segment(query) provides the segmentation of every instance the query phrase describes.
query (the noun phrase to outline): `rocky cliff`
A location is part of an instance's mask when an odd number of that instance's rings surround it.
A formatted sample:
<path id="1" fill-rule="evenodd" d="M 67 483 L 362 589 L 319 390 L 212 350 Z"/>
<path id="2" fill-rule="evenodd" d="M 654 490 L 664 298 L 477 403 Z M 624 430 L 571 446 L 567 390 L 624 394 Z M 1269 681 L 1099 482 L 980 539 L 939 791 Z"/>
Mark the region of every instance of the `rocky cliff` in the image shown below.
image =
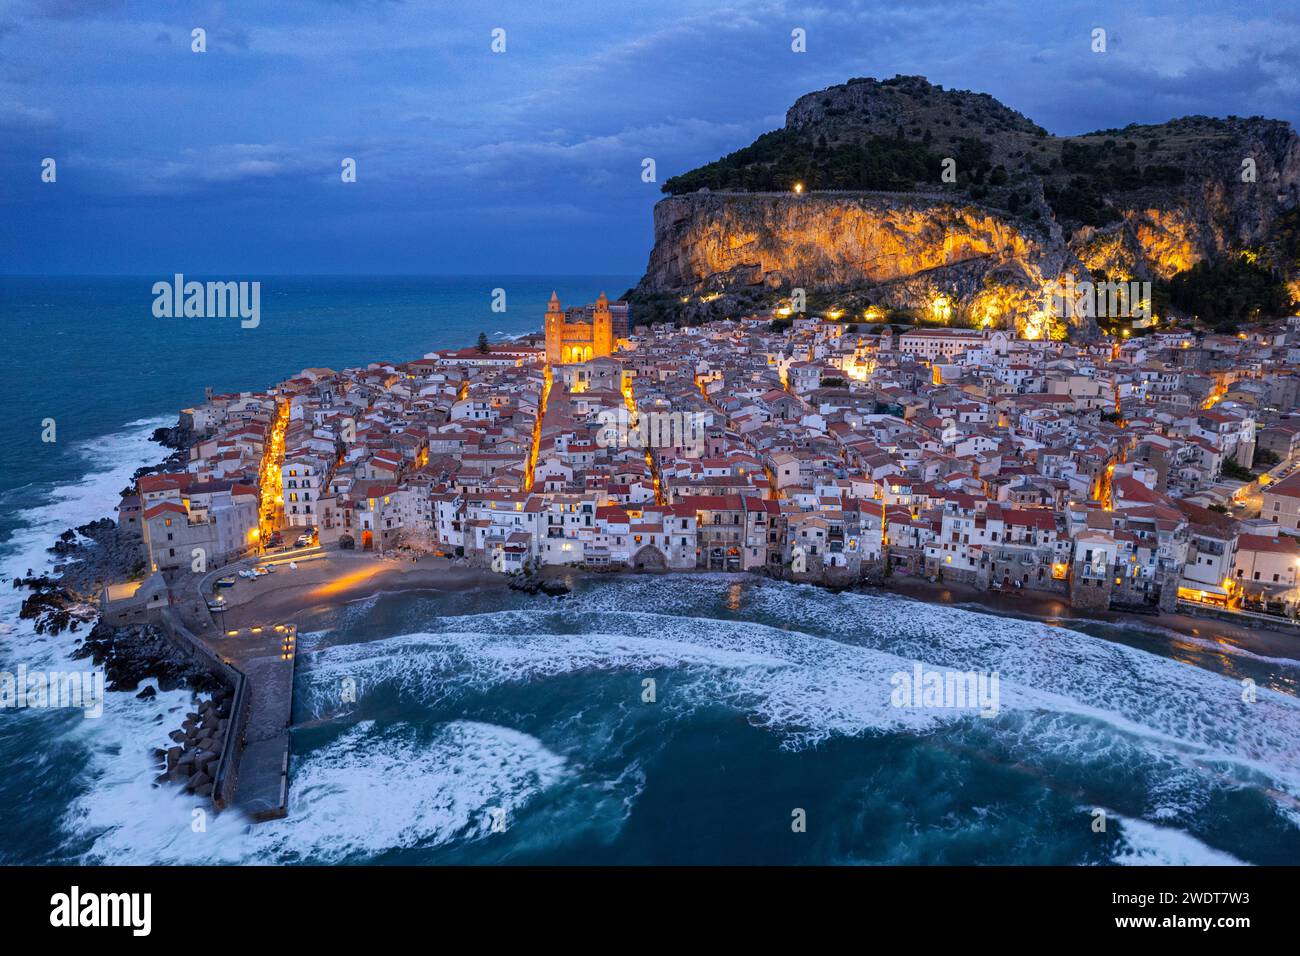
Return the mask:
<path id="1" fill-rule="evenodd" d="M 1040 330 L 1045 284 L 1065 277 L 1168 280 L 1197 264 L 1268 247 L 1279 218 L 1300 205 L 1300 140 L 1288 124 L 1276 120 L 1192 117 L 1154 126 L 1132 126 L 1074 137 L 1055 137 L 985 94 L 943 90 L 916 76 L 890 80 L 858 80 L 802 97 L 788 112 L 785 127 L 724 158 L 669 180 L 654 213 L 654 249 L 634 298 L 650 304 L 672 300 L 688 322 L 771 303 L 794 288 L 833 296 L 843 309 L 866 306 L 922 310 L 944 295 L 962 320 Z"/>
<path id="2" fill-rule="evenodd" d="M 999 316 L 989 310 L 995 300 L 1025 300 L 1025 312 L 1030 314 L 1033 298 L 1047 281 L 1075 263 L 1056 230 L 1042 224 L 1031 227 L 979 205 L 910 196 L 814 194 L 803 195 L 702 193 L 662 200 L 655 208 L 655 245 L 639 291 L 680 293 L 691 299 L 685 311 L 696 314 L 745 292 L 783 293 L 793 288 L 843 292 L 841 306 L 927 307 L 943 295 L 976 314 Z"/>

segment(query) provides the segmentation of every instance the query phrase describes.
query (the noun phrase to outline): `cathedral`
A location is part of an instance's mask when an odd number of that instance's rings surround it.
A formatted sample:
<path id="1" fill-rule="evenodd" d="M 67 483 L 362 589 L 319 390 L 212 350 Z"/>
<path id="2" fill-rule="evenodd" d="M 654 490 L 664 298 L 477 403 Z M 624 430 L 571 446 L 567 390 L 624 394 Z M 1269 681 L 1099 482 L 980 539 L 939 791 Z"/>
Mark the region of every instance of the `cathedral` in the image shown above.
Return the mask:
<path id="1" fill-rule="evenodd" d="M 603 292 L 589 312 L 591 321 L 587 321 L 583 309 L 563 310 L 557 295 L 553 292 L 548 304 L 544 326 L 547 363 L 553 365 L 580 363 L 596 358 L 611 356 L 615 342 L 612 315 L 607 298 Z"/>

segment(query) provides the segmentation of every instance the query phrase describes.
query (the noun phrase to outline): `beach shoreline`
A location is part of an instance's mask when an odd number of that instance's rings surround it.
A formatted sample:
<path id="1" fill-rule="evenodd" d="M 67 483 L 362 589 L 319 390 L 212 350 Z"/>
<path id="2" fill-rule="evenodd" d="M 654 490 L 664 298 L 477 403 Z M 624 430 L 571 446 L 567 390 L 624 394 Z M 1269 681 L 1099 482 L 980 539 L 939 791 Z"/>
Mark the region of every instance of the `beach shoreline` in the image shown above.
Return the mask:
<path id="1" fill-rule="evenodd" d="M 433 556 L 394 557 L 330 549 L 301 557 L 266 555 L 257 563 L 274 565 L 277 571 L 256 579 L 238 578 L 234 587 L 217 589 L 228 609 L 218 614 L 216 623 L 228 630 L 254 626 L 300 623 L 302 619 L 385 594 L 427 591 L 506 590 L 509 584 L 503 575 L 459 561 Z"/>
<path id="2" fill-rule="evenodd" d="M 302 559 L 294 569 L 287 568 L 288 560 L 269 555 L 265 560 L 279 565 L 277 572 L 254 580 L 240 579 L 234 588 L 221 590 L 229 607 L 223 614 L 226 629 L 293 623 L 352 603 L 388 594 L 464 590 L 507 590 L 512 578 L 458 560 L 428 556 L 397 557 L 333 550 Z M 894 575 L 883 584 L 854 588 L 865 593 L 887 594 L 930 604 L 945 605 L 1064 627 L 1089 623 L 1120 625 L 1155 633 L 1163 632 L 1221 644 L 1226 653 L 1235 650 L 1259 657 L 1300 661 L 1300 635 L 1239 625 L 1232 622 L 1183 614 L 1135 615 L 1120 611 L 1084 611 L 1072 607 L 1063 596 L 1037 591 L 987 592 L 962 584 L 930 581 L 922 577 Z M 609 579 L 612 573 L 554 566 L 539 573 L 542 580 Z M 732 575 L 739 579 L 772 580 L 764 575 L 742 572 Z"/>
<path id="3" fill-rule="evenodd" d="M 977 609 L 987 613 L 1067 627 L 1077 624 L 1094 623 L 1125 626 L 1154 633 L 1169 632 L 1204 641 L 1209 640 L 1257 657 L 1284 659 L 1300 662 L 1300 634 L 1259 627 L 1249 627 L 1213 617 L 1202 617 L 1181 613 L 1162 613 L 1148 616 L 1119 611 L 1085 610 L 1072 607 L 1064 596 L 1041 591 L 1025 590 L 1004 593 L 984 591 L 962 584 L 930 581 L 918 576 L 895 576 L 877 590 L 904 596 L 926 603 Z"/>

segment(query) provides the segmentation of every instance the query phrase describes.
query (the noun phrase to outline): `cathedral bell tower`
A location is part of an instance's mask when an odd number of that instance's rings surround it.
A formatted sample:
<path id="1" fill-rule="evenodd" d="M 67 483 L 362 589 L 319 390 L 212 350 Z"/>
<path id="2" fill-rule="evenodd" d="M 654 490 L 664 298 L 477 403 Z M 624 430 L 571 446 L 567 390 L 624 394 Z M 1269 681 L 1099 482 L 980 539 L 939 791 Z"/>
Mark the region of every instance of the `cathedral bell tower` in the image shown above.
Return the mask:
<path id="1" fill-rule="evenodd" d="M 565 315 L 557 295 L 554 290 L 547 306 L 544 323 L 546 362 L 550 365 L 556 365 L 561 364 L 561 353 Z"/>
<path id="2" fill-rule="evenodd" d="M 604 357 L 612 355 L 614 342 L 613 329 L 613 322 L 606 295 L 602 291 L 596 302 L 593 314 L 592 328 L 592 353 L 594 357 Z"/>

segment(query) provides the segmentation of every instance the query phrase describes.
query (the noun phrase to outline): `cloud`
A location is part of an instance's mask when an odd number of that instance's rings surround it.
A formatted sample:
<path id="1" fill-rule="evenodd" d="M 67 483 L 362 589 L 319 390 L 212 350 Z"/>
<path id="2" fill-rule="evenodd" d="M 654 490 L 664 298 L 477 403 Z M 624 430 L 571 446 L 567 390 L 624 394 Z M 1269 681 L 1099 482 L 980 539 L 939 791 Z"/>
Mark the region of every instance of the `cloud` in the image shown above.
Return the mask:
<path id="1" fill-rule="evenodd" d="M 127 0 L 29 0 L 28 8 L 34 17 L 47 19 L 64 20 L 91 18 L 99 18 L 106 14 L 125 9 Z"/>
<path id="2" fill-rule="evenodd" d="M 208 44 L 209 50 L 222 48 L 249 51 L 252 40 L 252 36 L 249 30 L 239 27 L 218 26 L 208 30 Z"/>
<path id="3" fill-rule="evenodd" d="M 90 170 L 103 176 L 101 188 L 104 193 L 149 196 L 176 196 L 229 191 L 230 186 L 245 189 L 299 183 L 320 182 L 325 174 L 337 169 L 337 161 L 296 146 L 277 144 L 230 143 L 200 148 L 186 148 L 170 155 L 124 157 L 112 160 L 102 160 L 82 154 L 77 159 Z"/>
<path id="4" fill-rule="evenodd" d="M 650 241 L 650 211 L 666 178 L 744 146 L 781 123 L 797 96 L 858 76 L 926 75 L 937 84 L 989 93 L 1055 133 L 1068 134 L 1195 113 L 1300 117 L 1300 38 L 1296 17 L 1279 1 L 1243 6 L 1223 0 L 1103 0 L 1091 5 L 1015 4 L 1003 0 L 817 3 L 662 0 L 647 5 L 590 0 L 552 0 L 485 11 L 474 4 L 410 4 L 377 0 L 294 0 L 281 4 L 213 3 L 184 16 L 146 0 L 13 0 L 0 23 L 0 158 L 20 169 L 30 155 L 60 155 L 87 220 L 115 216 L 122 260 L 163 241 L 158 216 L 193 216 L 191 232 L 163 237 L 207 251 L 234 245 L 252 220 L 265 248 L 304 249 L 303 233 L 401 238 L 441 268 L 528 271 L 566 260 L 570 271 L 643 266 Z M 92 260 L 108 230 L 65 230 L 51 258 Z M 39 226 L 43 209 L 36 204 L 7 207 L 13 238 Z M 1089 52 L 1090 29 L 1105 25 L 1112 43 L 1104 57 Z M 188 54 L 190 27 L 207 29 L 210 55 Z M 339 184 L 339 160 L 346 155 L 358 160 L 358 183 Z M 556 222 L 577 225 L 563 243 L 539 243 Z M 490 53 L 489 29 L 508 29 L 508 53 Z M 808 53 L 790 51 L 790 29 L 808 30 Z M 655 158 L 659 184 L 641 183 L 641 159 Z M 84 19 L 96 17 L 94 43 L 86 42 Z M 18 240 L 0 235 L 0 262 Z M 386 238 L 374 255 L 394 255 Z"/>
<path id="5" fill-rule="evenodd" d="M 11 132 L 26 132 L 51 130 L 60 126 L 59 119 L 53 111 L 45 108 L 30 107 L 16 102 L 0 100 L 0 130 Z"/>

